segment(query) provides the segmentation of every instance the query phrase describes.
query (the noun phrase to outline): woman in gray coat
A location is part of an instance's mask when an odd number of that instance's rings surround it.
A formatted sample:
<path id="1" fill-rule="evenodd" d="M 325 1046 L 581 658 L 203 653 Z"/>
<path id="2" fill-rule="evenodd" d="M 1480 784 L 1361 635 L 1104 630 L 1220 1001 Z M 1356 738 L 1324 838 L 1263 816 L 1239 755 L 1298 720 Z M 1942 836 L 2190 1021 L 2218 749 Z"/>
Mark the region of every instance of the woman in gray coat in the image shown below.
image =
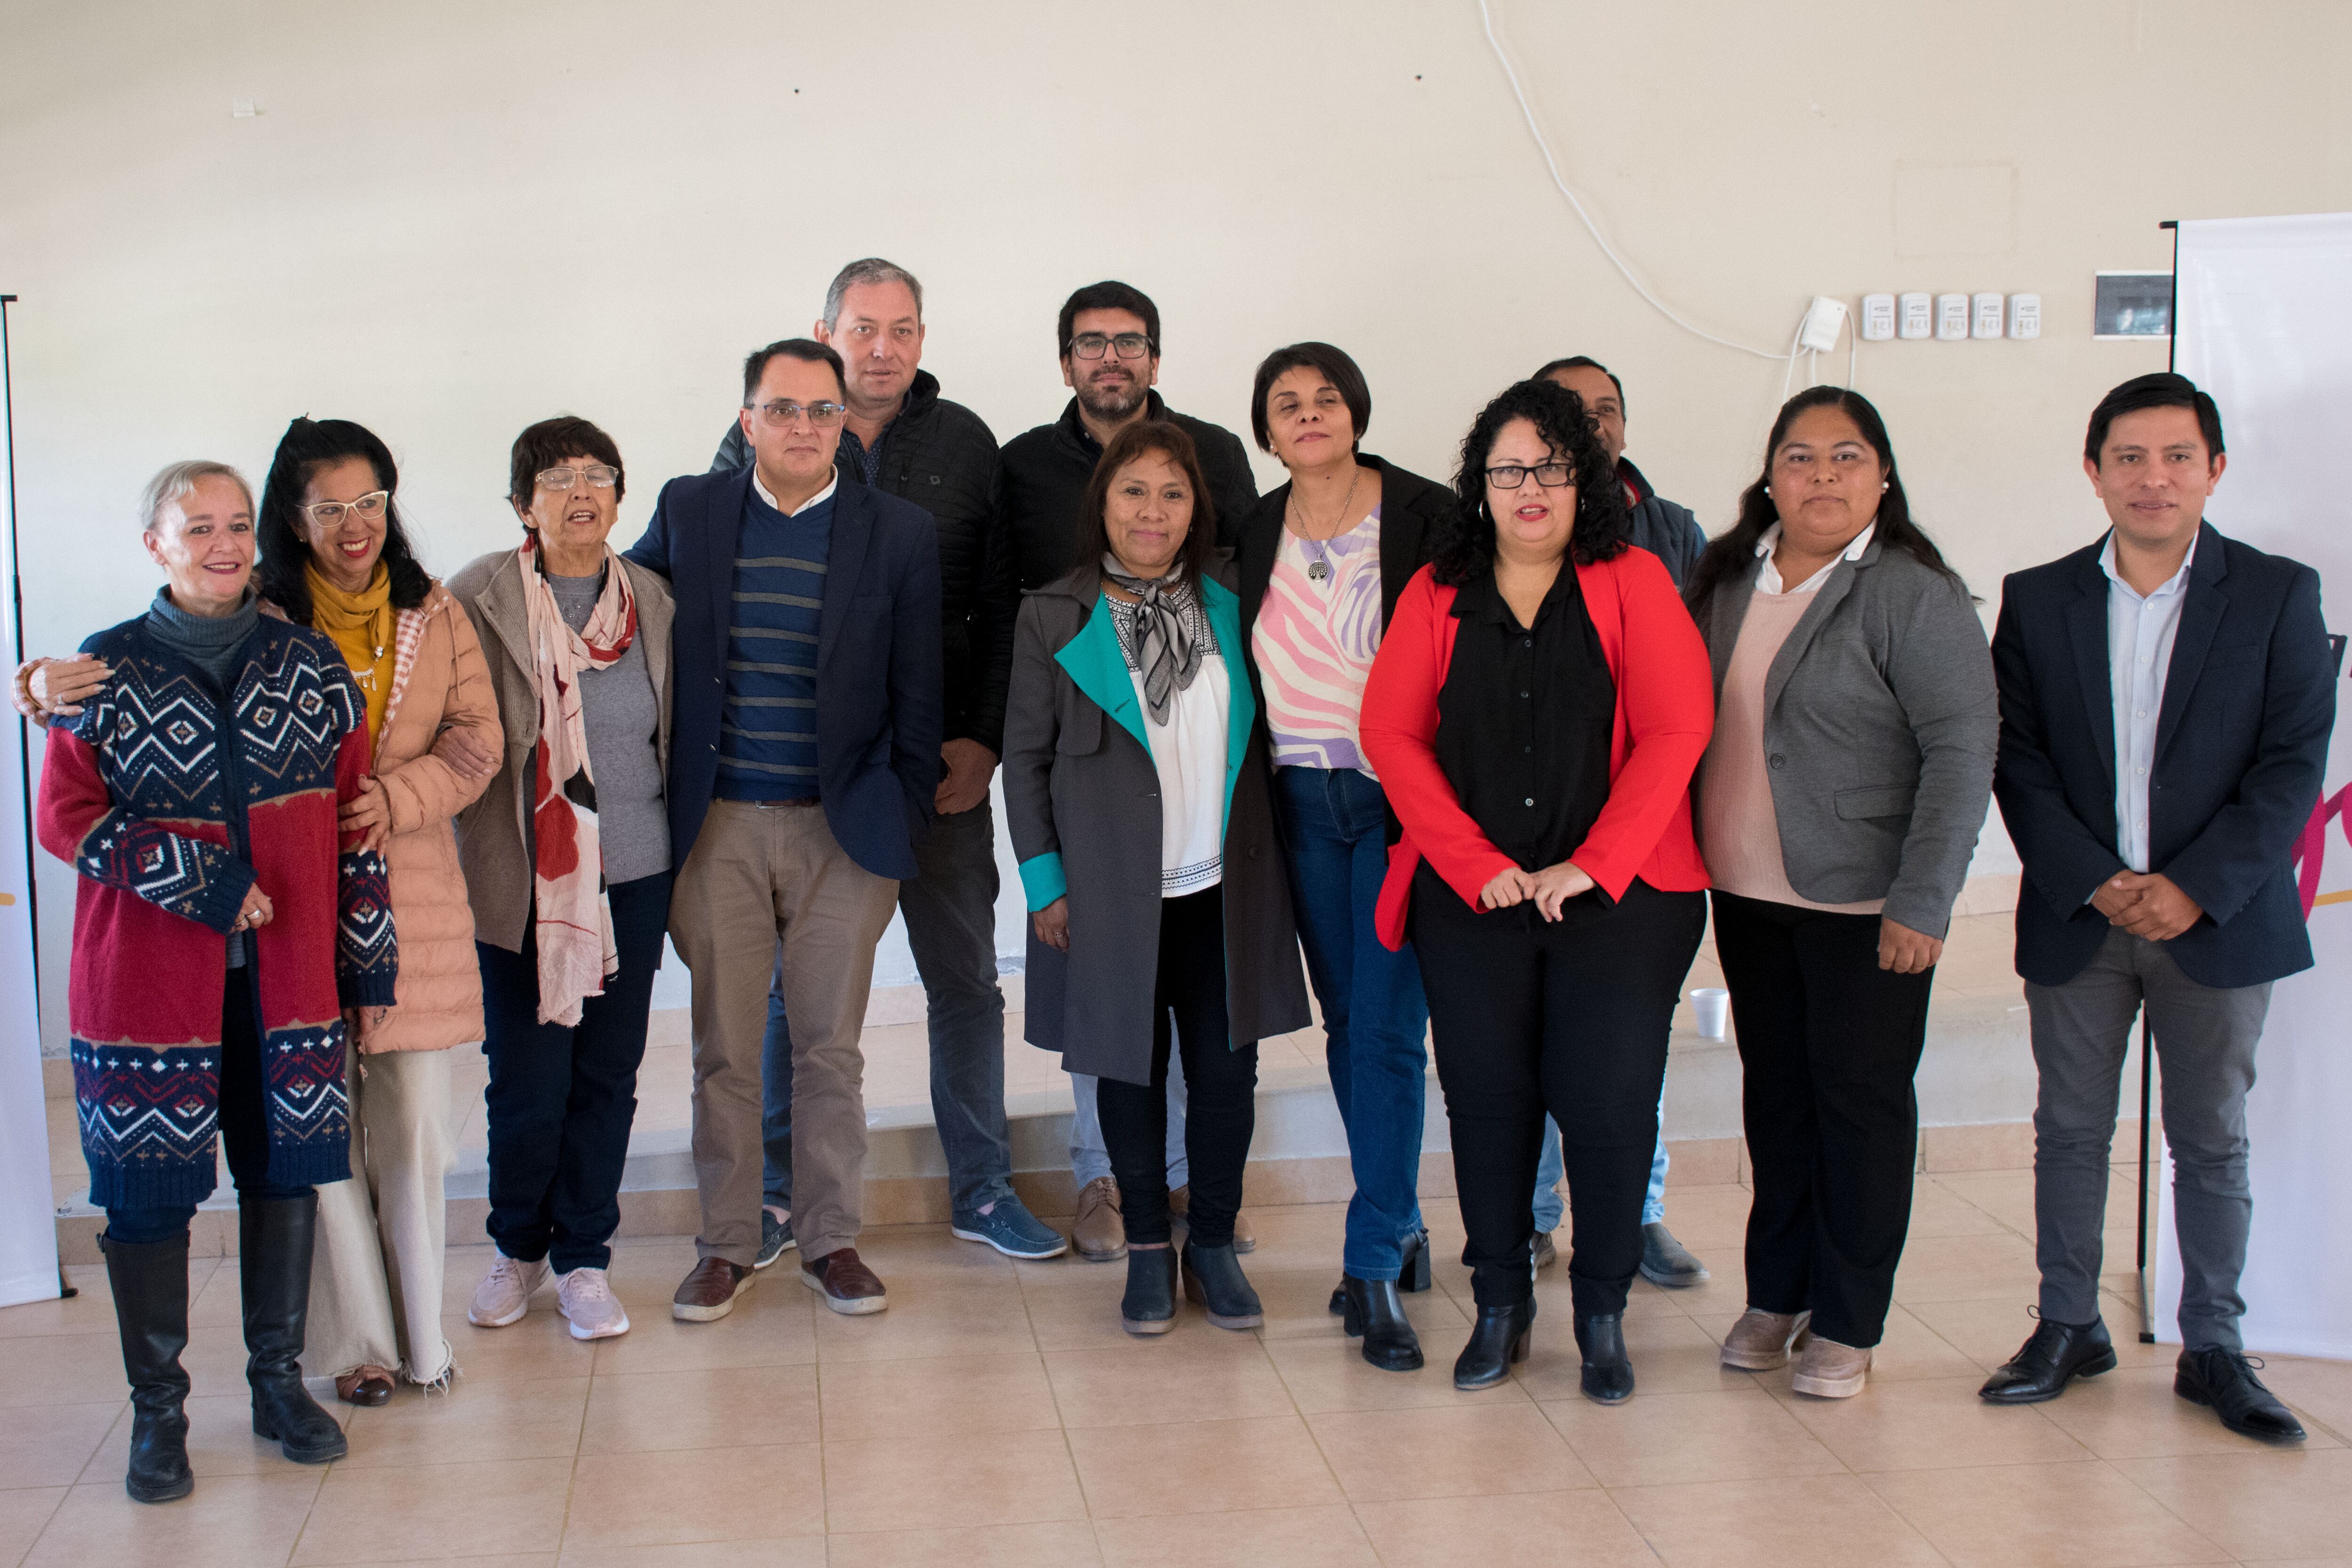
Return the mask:
<path id="1" fill-rule="evenodd" d="M 1690 584 L 1692 608 L 1709 647 L 1717 696 L 1717 721 L 1697 782 L 1699 840 L 1713 887 L 1715 939 L 1730 995 L 1744 1072 L 1744 1123 L 1755 1179 L 1746 1249 L 1747 1311 L 1725 1340 L 1722 1363 L 1736 1369 L 1770 1370 L 1801 1352 L 1791 1386 L 1823 1398 L 1859 1394 L 1882 1333 L 1907 1226 L 1917 1131 L 1913 1080 L 1920 1058 L 1935 964 L 1988 807 L 1997 727 L 1995 684 L 1985 635 L 1966 587 L 1912 522 L 1884 424 L 1869 402 L 1845 389 L 1819 386 L 1785 404 L 1769 436 L 1764 473 L 1742 496 L 1738 523 L 1708 548 Z"/>
<path id="2" fill-rule="evenodd" d="M 1255 1328 L 1263 1313 L 1231 1245 L 1255 1115 L 1256 1041 L 1309 1022 L 1291 905 L 1270 807 L 1265 739 L 1243 660 L 1237 596 L 1210 574 L 1214 521 L 1192 439 L 1172 423 L 1144 420 L 1118 434 L 1099 460 L 1079 511 L 1077 568 L 1027 595 L 1020 612 L 1005 731 L 1004 784 L 1008 821 L 1033 921 L 1028 953 L 1027 1040 L 1062 1054 L 1066 1070 L 1097 1075 L 1102 1132 L 1119 1188 L 1129 1268 L 1122 1324 L 1132 1334 L 1161 1334 L 1173 1326 L 1177 1279 L 1165 1179 L 1165 1091 L 1172 1035 L 1188 1089 L 1189 1236 L 1182 1260 L 1188 1293 L 1220 1328 Z"/>

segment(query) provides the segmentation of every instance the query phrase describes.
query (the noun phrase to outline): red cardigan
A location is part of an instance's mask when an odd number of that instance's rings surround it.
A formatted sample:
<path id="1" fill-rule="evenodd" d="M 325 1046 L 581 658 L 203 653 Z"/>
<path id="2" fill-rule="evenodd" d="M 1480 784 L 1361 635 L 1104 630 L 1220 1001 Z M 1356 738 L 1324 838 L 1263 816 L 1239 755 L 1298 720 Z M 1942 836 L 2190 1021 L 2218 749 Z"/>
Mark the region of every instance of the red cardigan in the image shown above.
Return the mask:
<path id="1" fill-rule="evenodd" d="M 1617 690 L 1611 751 L 1609 799 L 1586 838 L 1569 858 L 1613 900 L 1637 877 L 1660 890 L 1698 890 L 1710 885 L 1692 830 L 1689 785 L 1713 731 L 1714 702 L 1711 668 L 1705 645 L 1661 561 L 1645 550 L 1632 546 L 1612 560 L 1575 568 L 1582 595 Z M 1402 826 L 1377 904 L 1377 934 L 1391 951 L 1403 946 L 1413 871 L 1424 856 L 1452 889 L 1474 909 L 1486 882 L 1517 864 L 1498 849 L 1464 810 L 1434 756 L 1439 695 L 1445 682 L 1459 622 L 1451 612 L 1456 590 L 1438 584 L 1424 566 L 1402 593 L 1364 689 L 1360 741 Z"/>

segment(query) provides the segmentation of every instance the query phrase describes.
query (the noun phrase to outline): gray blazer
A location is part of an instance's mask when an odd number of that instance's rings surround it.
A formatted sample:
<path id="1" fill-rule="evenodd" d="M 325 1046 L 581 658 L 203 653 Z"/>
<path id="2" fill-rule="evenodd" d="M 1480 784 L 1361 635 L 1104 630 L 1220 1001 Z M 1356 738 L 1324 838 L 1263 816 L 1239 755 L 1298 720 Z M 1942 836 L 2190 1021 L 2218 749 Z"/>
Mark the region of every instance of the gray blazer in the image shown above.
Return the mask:
<path id="1" fill-rule="evenodd" d="M 1846 903 L 1885 899 L 1885 917 L 1935 939 L 1944 937 L 1988 809 L 1998 730 L 1998 701 L 1986 636 L 1962 584 L 1874 538 L 1857 560 L 1837 564 L 1780 648 L 1766 676 L 1764 743 L 1785 869 L 1797 893 L 1819 903 Z M 1717 700 L 1755 587 L 1752 569 L 1717 588 L 1702 630 L 1709 646 Z"/>
<path id="2" fill-rule="evenodd" d="M 457 817 L 460 858 L 479 941 L 519 952 L 530 918 L 532 880 L 524 817 L 530 755 L 539 739 L 537 702 L 519 553 L 510 549 L 478 557 L 445 584 L 473 621 L 490 673 L 505 739 L 504 764 L 481 795 Z M 673 702 L 671 663 L 672 596 L 668 584 L 655 573 L 624 560 L 638 608 L 640 643 L 658 700 L 657 758 L 667 778 Z"/>

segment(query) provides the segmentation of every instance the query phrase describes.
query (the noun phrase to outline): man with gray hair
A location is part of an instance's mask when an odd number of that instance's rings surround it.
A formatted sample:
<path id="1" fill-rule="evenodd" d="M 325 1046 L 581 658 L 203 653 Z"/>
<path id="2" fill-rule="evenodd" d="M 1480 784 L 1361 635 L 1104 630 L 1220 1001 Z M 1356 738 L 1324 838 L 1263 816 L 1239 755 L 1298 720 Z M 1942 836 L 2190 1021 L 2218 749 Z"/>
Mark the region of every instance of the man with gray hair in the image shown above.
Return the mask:
<path id="1" fill-rule="evenodd" d="M 994 436 L 973 411 L 940 396 L 938 378 L 919 368 L 925 337 L 920 284 L 907 269 L 877 257 L 847 264 L 833 279 L 813 335 L 843 356 L 846 408 L 836 461 L 839 474 L 919 505 L 936 523 L 942 584 L 945 735 L 935 818 L 916 849 L 920 876 L 901 885 L 899 905 L 927 998 L 932 1105 L 950 1173 L 953 1233 L 1019 1258 L 1050 1258 L 1066 1250 L 1065 1238 L 1034 1218 L 1013 1193 L 1003 1089 L 1003 998 L 998 984 L 993 916 L 999 888 L 989 784 L 999 757 L 1019 591 L 1003 513 L 1001 469 Z M 791 1043 L 781 992 L 772 988 L 763 1066 L 766 1165 L 760 1265 L 764 1268 L 791 1247 Z M 730 425 L 712 470 L 735 471 L 752 460 L 740 423 Z"/>

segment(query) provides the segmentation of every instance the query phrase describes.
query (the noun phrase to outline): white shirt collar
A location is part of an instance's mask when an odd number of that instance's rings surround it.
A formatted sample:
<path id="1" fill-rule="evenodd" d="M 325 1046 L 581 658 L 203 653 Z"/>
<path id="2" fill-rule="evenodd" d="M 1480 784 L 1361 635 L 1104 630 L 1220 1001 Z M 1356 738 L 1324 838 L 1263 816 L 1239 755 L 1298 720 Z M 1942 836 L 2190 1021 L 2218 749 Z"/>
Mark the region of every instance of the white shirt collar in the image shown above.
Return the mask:
<path id="1" fill-rule="evenodd" d="M 2193 535 L 2180 566 L 2172 577 L 2144 598 L 2155 599 L 2180 592 L 2193 563 L 2198 539 Z M 2133 595 L 2136 598 L 2142 597 L 2120 575 L 2116 564 L 2115 533 L 2110 529 L 2099 560 L 2099 565 L 2113 584 Z"/>
<path id="2" fill-rule="evenodd" d="M 771 508 L 790 516 L 798 514 L 783 508 L 761 479 L 754 466 L 751 471 L 751 483 L 761 499 Z M 837 470 L 834 478 L 830 479 L 824 489 L 809 499 L 799 510 L 803 511 L 833 497 L 838 486 Z"/>
<path id="3" fill-rule="evenodd" d="M 1767 529 L 1757 543 L 1754 553 L 1760 561 L 1755 592 L 1776 595 L 1785 593 L 1802 594 L 1817 589 L 1839 563 L 1855 561 L 1864 552 L 1874 536 L 1875 524 L 1874 519 L 1851 542 L 1838 559 L 1826 564 L 1792 589 L 1785 588 L 1772 557 L 1781 534 L 1781 525 L 1776 522 Z"/>

